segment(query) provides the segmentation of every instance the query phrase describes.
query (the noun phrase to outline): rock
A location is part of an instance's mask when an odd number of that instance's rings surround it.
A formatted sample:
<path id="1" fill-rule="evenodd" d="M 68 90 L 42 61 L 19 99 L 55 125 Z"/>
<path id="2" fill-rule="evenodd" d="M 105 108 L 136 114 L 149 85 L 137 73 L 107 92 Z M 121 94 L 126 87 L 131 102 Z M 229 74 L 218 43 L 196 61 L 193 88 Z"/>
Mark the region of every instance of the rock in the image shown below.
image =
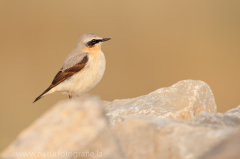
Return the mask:
<path id="1" fill-rule="evenodd" d="M 70 100 L 58 104 L 49 111 L 20 134 L 16 140 L 2 153 L 2 158 L 65 158 L 74 158 L 78 157 L 93 158 L 91 155 L 95 155 L 95 158 L 114 159 L 122 159 L 124 157 L 116 139 L 109 127 L 109 123 L 100 104 L 101 102 L 95 98 L 88 98 L 84 97 L 78 100 Z M 17 153 L 29 153 L 27 157 L 17 156 Z"/>
<path id="2" fill-rule="evenodd" d="M 133 115 L 139 115 L 155 117 L 166 117 L 174 119 L 186 120 L 190 120 L 202 112 L 216 113 L 217 108 L 213 94 L 209 86 L 205 83 L 201 81 L 189 80 L 186 80 L 178 82 L 170 87 L 164 88 L 159 89 L 147 95 L 141 96 L 136 98 L 120 100 L 116 100 L 112 102 L 105 102 L 105 108 L 107 116 L 111 119 L 111 126 L 113 126 L 116 120 L 115 119 L 120 116 Z"/>
<path id="3" fill-rule="evenodd" d="M 238 107 L 233 109 L 226 112 L 225 114 L 232 116 L 235 116 L 240 118 L 240 104 Z"/>
<path id="4" fill-rule="evenodd" d="M 201 156 L 231 134 L 236 131 L 236 127 L 240 125 L 240 118 L 234 117 L 236 116 L 231 117 L 225 114 L 201 113 L 197 118 L 192 121 L 185 121 L 173 120 L 165 118 L 157 118 L 137 116 L 133 116 L 117 117 L 115 125 L 113 129 L 116 135 L 120 142 L 122 148 L 128 159 L 148 159 L 146 158 L 157 159 L 161 158 L 168 159 L 195 159 Z"/>
<path id="5" fill-rule="evenodd" d="M 181 81 L 168 88 L 163 88 L 144 96 L 131 99 L 116 100 L 112 102 L 104 102 L 105 107 L 101 107 L 104 103 L 93 97 L 83 97 L 59 103 L 20 134 L 16 140 L 0 155 L 3 158 L 84 158 L 125 159 L 125 157 L 129 159 L 157 159 L 161 158 L 168 159 L 210 159 L 209 156 L 218 158 L 225 155 L 230 159 L 232 151 L 238 158 L 239 136 L 234 136 L 228 139 L 226 139 L 237 131 L 240 125 L 240 106 L 227 112 L 224 114 L 216 113 L 216 106 L 212 92 L 208 85 L 201 81 L 185 80 L 187 81 Z M 18 155 L 26 155 L 24 157 Z M 216 147 L 219 143 L 221 145 Z"/>
<path id="6" fill-rule="evenodd" d="M 240 128 L 238 131 L 230 136 L 224 140 L 218 145 L 216 146 L 207 153 L 203 155 L 200 159 L 239 159 L 240 157 L 240 153 L 239 149 L 240 145 Z"/>
<path id="7" fill-rule="evenodd" d="M 231 115 L 228 113 L 223 114 L 221 113 L 213 113 L 215 114 L 207 113 L 202 113 L 196 117 L 192 122 L 194 124 L 205 126 L 213 127 L 218 128 L 224 129 L 226 127 L 232 127 L 234 128 L 239 126 L 240 124 L 240 118 L 233 115 Z M 236 111 L 236 108 L 235 109 Z"/>
<path id="8" fill-rule="evenodd" d="M 239 149 L 240 145 L 240 106 L 238 106 L 238 107 L 228 111 L 223 115 L 222 116 L 224 121 L 221 123 L 224 124 L 222 127 L 223 129 L 224 127 L 224 125 L 228 125 L 235 126 L 233 127 L 238 128 L 235 133 L 234 133 L 230 135 L 219 144 L 214 147 L 201 157 L 199 158 L 202 159 L 239 159 L 240 157 L 240 153 Z M 219 123 L 220 123 L 219 120 L 214 120 Z"/>

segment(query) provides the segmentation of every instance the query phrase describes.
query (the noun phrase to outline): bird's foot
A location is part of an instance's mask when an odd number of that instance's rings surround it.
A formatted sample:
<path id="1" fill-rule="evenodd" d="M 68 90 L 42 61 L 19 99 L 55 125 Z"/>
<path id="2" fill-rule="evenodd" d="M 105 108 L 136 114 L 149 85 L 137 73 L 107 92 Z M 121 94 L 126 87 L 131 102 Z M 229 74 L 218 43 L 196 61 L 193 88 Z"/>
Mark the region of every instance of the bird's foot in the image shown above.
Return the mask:
<path id="1" fill-rule="evenodd" d="M 69 97 L 70 100 L 72 98 L 72 94 L 70 92 Z"/>

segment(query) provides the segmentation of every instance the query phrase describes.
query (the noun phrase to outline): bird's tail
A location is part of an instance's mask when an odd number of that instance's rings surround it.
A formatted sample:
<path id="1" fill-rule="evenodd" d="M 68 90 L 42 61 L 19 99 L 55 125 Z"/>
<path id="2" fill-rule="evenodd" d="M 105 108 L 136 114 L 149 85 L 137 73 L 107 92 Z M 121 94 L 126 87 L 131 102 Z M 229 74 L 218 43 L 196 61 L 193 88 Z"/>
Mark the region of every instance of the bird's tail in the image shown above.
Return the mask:
<path id="1" fill-rule="evenodd" d="M 43 97 L 48 91 L 52 89 L 51 85 L 50 87 L 49 87 L 40 95 L 32 102 L 34 103 Z"/>

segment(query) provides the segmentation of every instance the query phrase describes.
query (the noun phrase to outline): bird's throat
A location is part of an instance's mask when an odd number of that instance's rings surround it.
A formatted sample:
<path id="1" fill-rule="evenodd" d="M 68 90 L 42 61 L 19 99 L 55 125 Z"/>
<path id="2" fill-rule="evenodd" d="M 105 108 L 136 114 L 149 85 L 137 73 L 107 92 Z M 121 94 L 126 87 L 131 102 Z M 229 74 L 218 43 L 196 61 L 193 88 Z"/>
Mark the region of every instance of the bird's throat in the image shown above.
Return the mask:
<path id="1" fill-rule="evenodd" d="M 82 51 L 85 52 L 97 52 L 101 50 L 101 45 L 97 44 L 97 45 L 92 46 L 94 47 L 88 48 L 86 48 Z"/>

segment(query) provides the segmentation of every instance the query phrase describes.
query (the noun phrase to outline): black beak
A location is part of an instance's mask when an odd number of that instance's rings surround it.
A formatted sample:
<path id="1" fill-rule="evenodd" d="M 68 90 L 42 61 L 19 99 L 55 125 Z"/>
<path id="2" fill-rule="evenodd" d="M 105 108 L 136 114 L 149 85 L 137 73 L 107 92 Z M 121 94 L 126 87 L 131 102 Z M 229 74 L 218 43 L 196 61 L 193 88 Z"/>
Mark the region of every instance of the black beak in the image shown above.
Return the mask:
<path id="1" fill-rule="evenodd" d="M 103 42 L 110 40 L 112 38 L 103 38 L 102 41 Z"/>

